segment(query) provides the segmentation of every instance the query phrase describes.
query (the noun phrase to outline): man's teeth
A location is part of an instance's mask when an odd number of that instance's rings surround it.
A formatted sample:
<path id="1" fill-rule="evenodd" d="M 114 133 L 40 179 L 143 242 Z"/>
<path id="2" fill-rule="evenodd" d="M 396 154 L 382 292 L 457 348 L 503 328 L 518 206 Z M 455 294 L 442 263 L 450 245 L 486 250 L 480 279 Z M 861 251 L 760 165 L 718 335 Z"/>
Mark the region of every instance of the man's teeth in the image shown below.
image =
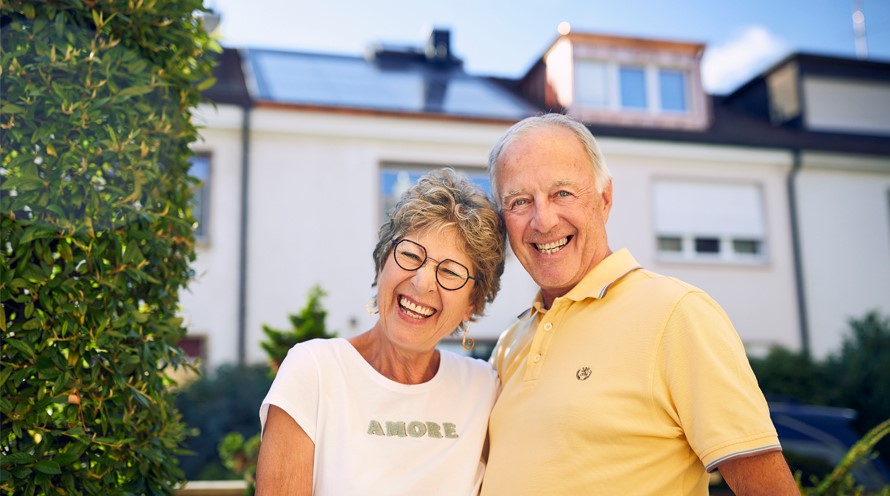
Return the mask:
<path id="1" fill-rule="evenodd" d="M 404 297 L 401 297 L 400 304 L 403 309 L 408 315 L 414 318 L 423 318 L 431 316 L 435 311 L 434 309 L 416 304 Z"/>
<path id="2" fill-rule="evenodd" d="M 561 239 L 550 243 L 542 244 L 535 244 L 535 247 L 541 252 L 548 255 L 553 254 L 559 251 L 562 247 L 566 245 L 568 241 L 568 236 Z"/>

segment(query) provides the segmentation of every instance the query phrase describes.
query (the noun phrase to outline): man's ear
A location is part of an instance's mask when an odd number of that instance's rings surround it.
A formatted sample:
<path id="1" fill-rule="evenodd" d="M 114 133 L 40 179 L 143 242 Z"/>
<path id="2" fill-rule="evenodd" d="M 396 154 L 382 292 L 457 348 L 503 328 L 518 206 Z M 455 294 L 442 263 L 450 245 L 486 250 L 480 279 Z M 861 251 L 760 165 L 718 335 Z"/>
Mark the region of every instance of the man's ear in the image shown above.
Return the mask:
<path id="1" fill-rule="evenodd" d="M 603 189 L 601 194 L 601 198 L 603 203 L 603 208 L 604 218 L 608 219 L 612 206 L 612 195 L 613 191 L 611 178 Z"/>

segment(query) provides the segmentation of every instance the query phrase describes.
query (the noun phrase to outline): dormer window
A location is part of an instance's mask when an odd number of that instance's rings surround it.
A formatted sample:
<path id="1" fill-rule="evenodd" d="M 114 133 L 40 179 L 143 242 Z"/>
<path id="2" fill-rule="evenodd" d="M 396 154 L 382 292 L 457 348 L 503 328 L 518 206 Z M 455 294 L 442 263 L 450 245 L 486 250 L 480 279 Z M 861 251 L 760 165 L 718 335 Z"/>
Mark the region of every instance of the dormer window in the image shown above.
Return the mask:
<path id="1" fill-rule="evenodd" d="M 665 111 L 670 112 L 688 112 L 688 88 L 687 77 L 685 72 L 679 70 L 661 69 L 658 73 L 658 82 L 661 108 Z"/>
<path id="2" fill-rule="evenodd" d="M 710 115 L 707 96 L 702 88 L 700 65 L 704 44 L 643 39 L 580 33 L 570 33 L 560 37 L 544 55 L 541 62 L 531 70 L 523 82 L 526 92 L 534 98 L 540 98 L 546 108 L 560 108 L 590 124 L 697 130 L 707 128 Z"/>
<path id="3" fill-rule="evenodd" d="M 654 66 L 624 65 L 608 62 L 580 60 L 576 62 L 574 87 L 578 106 L 584 109 L 637 111 L 655 114 L 681 114 L 689 112 L 689 78 L 686 71 L 681 69 L 665 68 Z"/>
<path id="4" fill-rule="evenodd" d="M 620 102 L 621 108 L 627 109 L 646 110 L 648 106 L 647 102 L 646 73 L 644 68 L 640 67 L 624 66 L 619 68 Z"/>

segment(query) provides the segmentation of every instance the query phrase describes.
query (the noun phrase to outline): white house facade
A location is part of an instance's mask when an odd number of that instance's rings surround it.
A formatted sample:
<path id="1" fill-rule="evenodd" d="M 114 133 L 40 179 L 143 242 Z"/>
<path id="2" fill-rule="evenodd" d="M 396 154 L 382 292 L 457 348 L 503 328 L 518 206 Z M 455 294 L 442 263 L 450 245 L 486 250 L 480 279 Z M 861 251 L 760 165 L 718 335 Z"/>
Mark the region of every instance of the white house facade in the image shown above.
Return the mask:
<path id="1" fill-rule="evenodd" d="M 328 329 L 347 337 L 366 331 L 374 322 L 364 307 L 373 294 L 373 249 L 385 211 L 403 186 L 428 169 L 451 165 L 487 188 L 487 153 L 498 136 L 518 119 L 552 109 L 582 118 L 598 138 L 613 176 L 615 202 L 607 229 L 612 249 L 628 247 L 644 267 L 689 281 L 707 291 L 726 309 L 751 354 L 779 345 L 824 355 L 838 348 L 847 320 L 873 310 L 890 313 L 890 130 L 868 101 L 887 106 L 888 64 L 846 61 L 844 84 L 819 72 L 836 59 L 794 56 L 727 97 L 712 97 L 702 92 L 699 71 L 702 44 L 574 34 L 559 37 L 523 79 L 514 81 L 467 75 L 449 49 L 447 32 L 434 30 L 426 49 L 375 47 L 366 58 L 257 50 L 226 50 L 221 89 L 197 110 L 204 138 L 193 147 L 207 165 L 195 278 L 182 298 L 182 311 L 189 324 L 189 338 L 209 368 L 225 363 L 264 361 L 262 325 L 286 329 L 289 315 L 303 307 L 311 287 L 323 288 Z M 530 302 L 537 288 L 510 252 L 499 298 L 471 329 L 483 352 Z M 823 100 L 846 98 L 852 87 L 854 104 L 836 112 Z"/>

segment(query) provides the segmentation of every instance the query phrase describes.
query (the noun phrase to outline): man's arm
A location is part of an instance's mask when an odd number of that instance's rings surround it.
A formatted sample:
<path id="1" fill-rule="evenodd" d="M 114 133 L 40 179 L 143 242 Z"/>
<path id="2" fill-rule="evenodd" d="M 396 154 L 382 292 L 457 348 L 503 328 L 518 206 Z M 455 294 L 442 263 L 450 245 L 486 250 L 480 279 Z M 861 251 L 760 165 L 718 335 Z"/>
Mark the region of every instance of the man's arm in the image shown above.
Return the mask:
<path id="1" fill-rule="evenodd" d="M 719 465 L 718 470 L 729 486 L 737 496 L 799 496 L 800 492 L 781 451 L 774 451 L 754 456 L 733 458 Z"/>
<path id="2" fill-rule="evenodd" d="M 298 423 L 283 410 L 270 404 L 263 434 L 258 459 L 256 478 L 256 496 L 282 494 L 302 496 L 310 496 L 312 491 L 314 460 L 314 444 Z"/>

